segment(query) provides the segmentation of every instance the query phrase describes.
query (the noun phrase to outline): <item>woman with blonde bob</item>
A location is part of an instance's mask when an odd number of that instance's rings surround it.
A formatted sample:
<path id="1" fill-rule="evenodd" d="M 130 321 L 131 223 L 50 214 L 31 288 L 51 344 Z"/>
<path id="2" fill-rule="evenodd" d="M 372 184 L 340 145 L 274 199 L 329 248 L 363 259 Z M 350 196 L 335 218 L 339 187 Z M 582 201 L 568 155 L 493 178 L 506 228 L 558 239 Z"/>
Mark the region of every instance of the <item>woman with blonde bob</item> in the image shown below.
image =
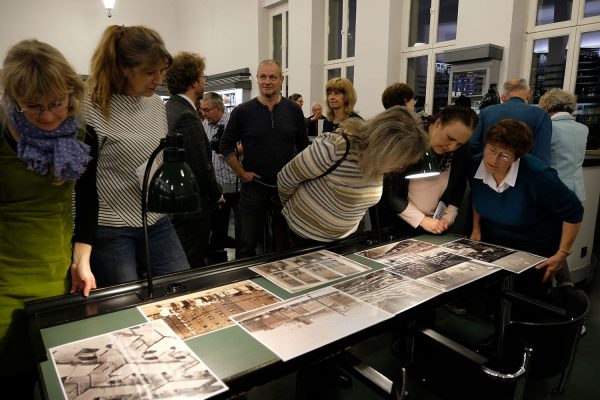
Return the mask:
<path id="1" fill-rule="evenodd" d="M 97 151 L 97 164 L 96 177 L 97 197 L 90 200 L 90 204 L 98 204 L 98 225 L 95 230 L 95 238 L 91 256 L 91 262 L 99 288 L 139 279 L 137 270 L 145 270 L 141 205 L 141 189 L 137 171 L 143 171 L 146 161 L 168 132 L 166 110 L 162 99 L 154 91 L 162 84 L 165 71 L 171 66 L 172 58 L 159 34 L 153 29 L 142 26 L 124 26 L 112 25 L 105 30 L 92 58 L 89 89 L 84 102 L 84 114 L 87 122 L 94 130 L 92 149 Z M 148 212 L 148 231 L 151 265 L 156 276 L 190 268 L 187 259 L 171 223 L 166 215 Z"/>
<path id="2" fill-rule="evenodd" d="M 293 244 L 298 244 L 306 241 L 329 242 L 345 238 L 356 231 L 367 209 L 378 202 L 382 194 L 383 174 L 401 170 L 419 160 L 428 146 L 427 136 L 407 109 L 396 105 L 367 121 L 355 118 L 347 119 L 336 132 L 326 132 L 318 136 L 313 143 L 288 163 L 278 175 L 278 188 L 284 216 L 291 231 Z M 339 166 L 331 169 L 340 160 Z"/>
<path id="3" fill-rule="evenodd" d="M 354 118 L 363 119 L 360 115 L 354 112 L 354 107 L 357 101 L 357 94 L 351 82 L 345 78 L 332 78 L 326 84 L 326 97 L 327 111 L 326 118 L 323 125 L 323 132 L 332 132 L 336 130 L 340 124 L 348 118 Z"/>
<path id="4" fill-rule="evenodd" d="M 20 398 L 33 398 L 34 382 L 36 378 L 34 358 L 29 341 L 24 309 L 24 302 L 81 290 L 86 297 L 96 285 L 90 266 L 89 238 L 82 237 L 78 228 L 73 233 L 72 194 L 77 180 L 82 177 L 90 160 L 89 149 L 82 141 L 86 133 L 79 110 L 83 96 L 83 82 L 62 54 L 54 47 L 36 40 L 23 40 L 10 48 L 2 66 L 0 88 L 3 93 L 0 114 L 0 357 L 0 383 L 4 386 L 20 387 Z M 82 221 L 79 211 L 76 216 L 77 226 Z M 77 202 L 81 192 L 77 182 Z"/>

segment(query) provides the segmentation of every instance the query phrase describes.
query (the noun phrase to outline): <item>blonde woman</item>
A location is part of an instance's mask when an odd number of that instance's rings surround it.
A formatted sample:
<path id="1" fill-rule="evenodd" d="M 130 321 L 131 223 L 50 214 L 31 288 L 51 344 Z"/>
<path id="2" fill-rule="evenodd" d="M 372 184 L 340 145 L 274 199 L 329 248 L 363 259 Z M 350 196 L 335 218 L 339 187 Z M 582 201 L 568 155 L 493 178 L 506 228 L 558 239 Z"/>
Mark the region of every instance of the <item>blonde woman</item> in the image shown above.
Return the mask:
<path id="1" fill-rule="evenodd" d="M 167 122 L 165 106 L 154 90 L 162 84 L 164 72 L 171 66 L 172 59 L 158 32 L 143 26 L 121 26 L 113 25 L 106 29 L 92 59 L 88 93 L 85 98 L 85 119 L 94 131 L 98 150 L 96 182 L 98 210 L 98 224 L 91 256 L 91 263 L 99 286 L 102 287 L 139 279 L 138 270 L 145 270 L 142 221 L 141 216 L 141 190 L 136 170 L 144 164 L 161 139 L 167 134 Z M 190 269 L 185 254 L 167 215 L 148 213 L 150 257 L 154 275 L 160 275 Z"/>
<path id="2" fill-rule="evenodd" d="M 0 383 L 4 386 L 19 387 L 20 398 L 32 398 L 35 379 L 35 365 L 23 310 L 25 301 L 60 295 L 81 290 L 86 297 L 96 285 L 89 264 L 89 241 L 76 230 L 73 247 L 72 195 L 76 180 L 82 176 L 90 159 L 89 148 L 82 143 L 85 133 L 79 108 L 83 97 L 83 83 L 72 67 L 56 48 L 36 40 L 24 40 L 10 48 L 2 66 L 0 89 L 3 93 L 0 114 L 0 358 Z M 69 268 L 71 280 L 69 285 Z"/>
<path id="3" fill-rule="evenodd" d="M 328 81 L 326 85 L 327 107 L 327 111 L 326 118 L 323 125 L 323 132 L 332 132 L 336 130 L 340 124 L 348 118 L 356 118 L 363 119 L 360 115 L 354 112 L 354 107 L 357 100 L 357 94 L 351 82 L 345 78 L 333 78 Z"/>
<path id="4" fill-rule="evenodd" d="M 278 175 L 278 188 L 284 215 L 292 234 L 292 243 L 298 244 L 304 241 L 330 242 L 347 237 L 356 231 L 367 209 L 378 202 L 382 194 L 383 174 L 402 170 L 420 159 L 428 144 L 427 136 L 409 112 L 403 107 L 395 106 L 367 121 L 355 118 L 347 119 L 336 132 L 326 132 L 318 136 L 313 143 L 288 163 Z M 339 160 L 343 160 L 335 169 L 330 170 Z"/>

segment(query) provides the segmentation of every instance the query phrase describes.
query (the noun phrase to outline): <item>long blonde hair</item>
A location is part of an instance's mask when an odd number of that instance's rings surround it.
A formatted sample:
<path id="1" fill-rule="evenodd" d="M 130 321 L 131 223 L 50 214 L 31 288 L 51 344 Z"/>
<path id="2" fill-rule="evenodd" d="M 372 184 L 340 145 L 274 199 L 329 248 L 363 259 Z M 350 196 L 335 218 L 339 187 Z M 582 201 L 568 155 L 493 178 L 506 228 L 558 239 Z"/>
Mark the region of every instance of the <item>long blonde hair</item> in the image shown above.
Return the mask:
<path id="1" fill-rule="evenodd" d="M 162 62 L 166 62 L 169 67 L 172 62 L 172 57 L 167 50 L 161 37 L 155 30 L 144 26 L 133 26 L 129 27 L 113 25 L 106 29 L 92 57 L 90 75 L 88 82 L 92 102 L 99 107 L 106 118 L 110 118 L 110 100 L 113 94 L 122 94 L 126 83 L 122 68 L 133 68 L 143 65 L 155 66 Z"/>
<path id="2" fill-rule="evenodd" d="M 366 121 L 356 118 L 350 118 L 341 123 L 341 127 L 350 137 L 351 145 L 356 146 L 359 157 L 359 165 L 362 171 L 369 177 L 374 178 L 383 173 L 388 165 L 397 165 L 397 172 L 418 161 L 429 145 L 428 138 L 425 132 L 406 108 L 399 106 L 394 106 Z"/>
<path id="3" fill-rule="evenodd" d="M 34 39 L 21 41 L 10 48 L 2 66 L 0 86 L 4 96 L 13 101 L 19 99 L 29 103 L 34 103 L 40 100 L 70 96 L 70 102 L 69 115 L 79 114 L 84 91 L 84 86 L 80 77 L 58 49 L 48 44 Z"/>

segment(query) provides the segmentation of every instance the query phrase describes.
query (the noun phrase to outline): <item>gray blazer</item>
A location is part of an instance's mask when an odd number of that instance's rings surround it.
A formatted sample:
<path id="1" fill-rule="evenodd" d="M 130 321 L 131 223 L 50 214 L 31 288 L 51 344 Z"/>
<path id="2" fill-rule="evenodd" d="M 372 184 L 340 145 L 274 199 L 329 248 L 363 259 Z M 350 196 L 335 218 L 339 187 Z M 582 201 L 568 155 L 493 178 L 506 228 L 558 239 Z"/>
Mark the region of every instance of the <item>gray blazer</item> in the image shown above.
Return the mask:
<path id="1" fill-rule="evenodd" d="M 567 187 L 573 191 L 582 202 L 585 200 L 584 177 L 583 179 L 582 165 L 584 160 L 588 133 L 588 127 L 573 120 L 570 115 L 561 113 L 553 116 L 552 121 L 552 129 L 551 152 L 550 166 L 556 170 L 560 178 Z"/>

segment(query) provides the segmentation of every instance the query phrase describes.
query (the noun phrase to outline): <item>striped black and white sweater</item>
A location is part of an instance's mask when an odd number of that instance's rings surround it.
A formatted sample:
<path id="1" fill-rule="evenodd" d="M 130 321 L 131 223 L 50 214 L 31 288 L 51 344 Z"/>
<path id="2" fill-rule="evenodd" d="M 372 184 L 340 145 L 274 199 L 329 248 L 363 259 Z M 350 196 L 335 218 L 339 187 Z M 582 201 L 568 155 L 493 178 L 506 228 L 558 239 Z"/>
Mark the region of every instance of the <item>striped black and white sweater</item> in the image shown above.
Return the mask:
<path id="1" fill-rule="evenodd" d="M 165 107 L 161 98 L 157 94 L 150 97 L 137 96 L 113 95 L 110 104 L 110 119 L 106 119 L 98 107 L 93 107 L 89 93 L 84 99 L 84 116 L 87 124 L 93 128 L 97 137 L 98 151 L 96 181 L 99 208 L 98 225 L 113 227 L 141 227 L 141 184 L 135 170 L 145 162 L 167 132 L 167 123 Z M 148 213 L 148 222 L 151 226 L 164 215 L 155 213 Z"/>

